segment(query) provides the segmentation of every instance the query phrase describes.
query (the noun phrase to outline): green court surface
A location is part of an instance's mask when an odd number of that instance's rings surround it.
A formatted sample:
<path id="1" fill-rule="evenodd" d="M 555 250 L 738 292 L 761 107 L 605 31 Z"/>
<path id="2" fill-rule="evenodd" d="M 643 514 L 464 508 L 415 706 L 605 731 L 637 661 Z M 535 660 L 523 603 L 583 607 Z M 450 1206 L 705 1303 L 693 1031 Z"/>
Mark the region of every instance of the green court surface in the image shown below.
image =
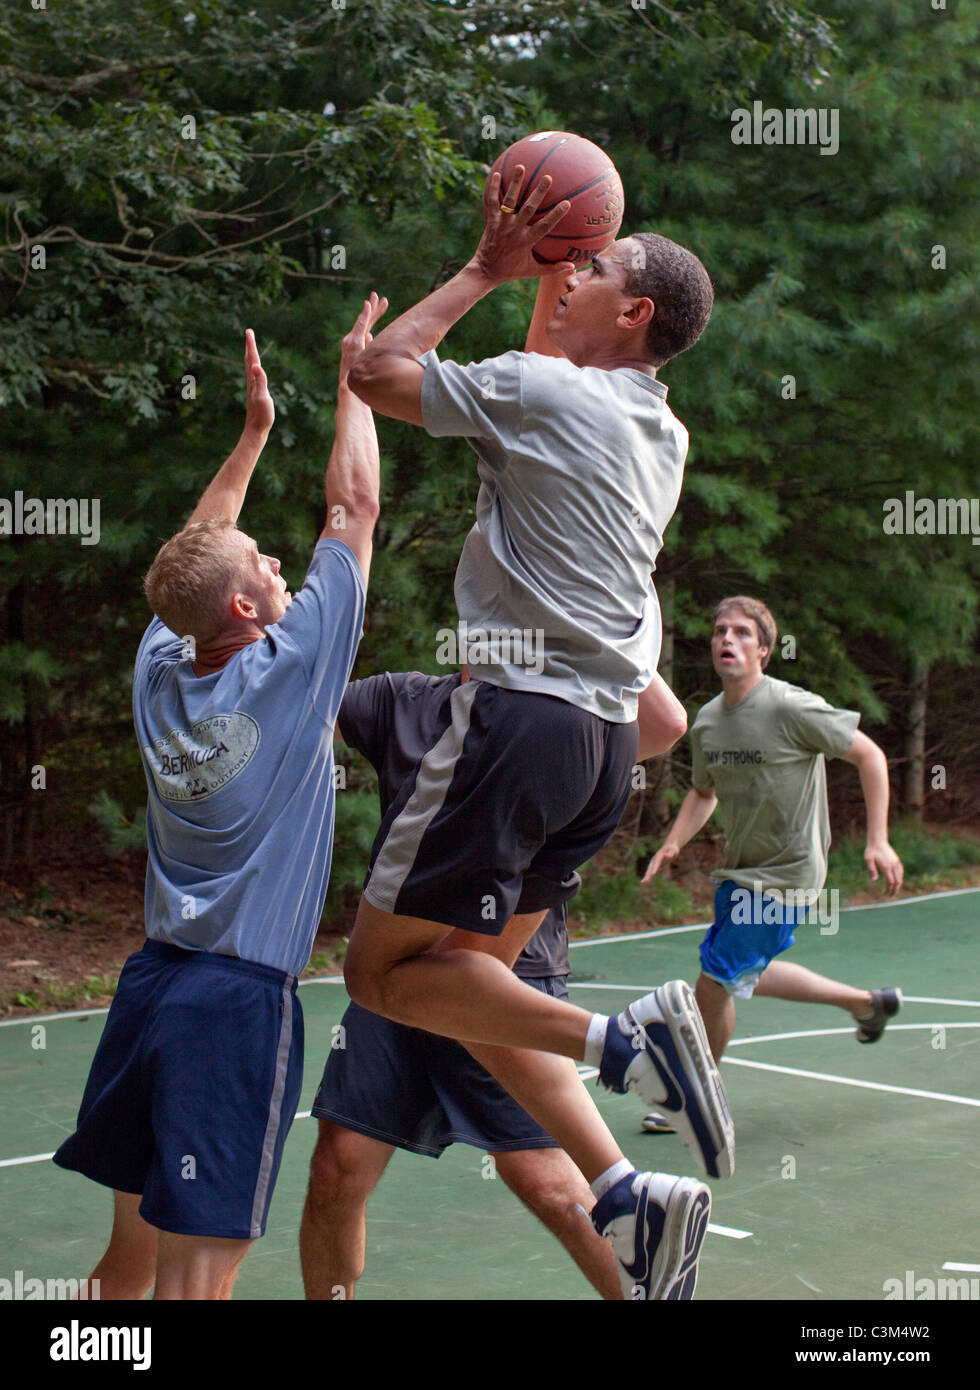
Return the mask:
<path id="1" fill-rule="evenodd" d="M 704 1245 L 698 1300 L 883 1300 L 887 1279 L 980 1279 L 980 1184 L 977 1180 L 977 1139 L 980 1104 L 980 889 L 841 912 L 836 935 L 802 927 L 791 960 L 861 987 L 898 984 L 907 996 L 904 1009 L 876 1046 L 859 1046 L 848 1018 L 833 1008 L 763 999 L 739 1002 L 735 1038 L 722 1067 L 737 1127 L 736 1175 L 713 1186 L 712 1232 Z M 369 1207 L 367 1267 L 357 1295 L 364 1300 L 565 1300 L 597 1297 L 555 1239 L 525 1211 L 476 1150 L 458 1144 L 437 1161 L 397 1152 Z M 108 1192 L 46 1159 L 70 1131 L 105 1015 L 98 1013 L 7 1020 L 0 1033 L 0 1276 L 83 1277 L 104 1249 L 112 1205 Z M 302 1299 L 297 1233 L 316 1125 L 307 1112 L 346 997 L 342 982 L 331 979 L 301 986 L 308 1038 L 302 1110 L 291 1131 L 265 1238 L 255 1243 L 238 1279 L 235 1299 Z M 572 950 L 572 1002 L 609 1013 L 668 978 L 696 979 L 699 927 L 578 943 Z M 676 1137 L 641 1134 L 641 1103 L 592 1090 L 602 1112 L 630 1159 L 640 1167 L 690 1173 L 687 1152 Z"/>

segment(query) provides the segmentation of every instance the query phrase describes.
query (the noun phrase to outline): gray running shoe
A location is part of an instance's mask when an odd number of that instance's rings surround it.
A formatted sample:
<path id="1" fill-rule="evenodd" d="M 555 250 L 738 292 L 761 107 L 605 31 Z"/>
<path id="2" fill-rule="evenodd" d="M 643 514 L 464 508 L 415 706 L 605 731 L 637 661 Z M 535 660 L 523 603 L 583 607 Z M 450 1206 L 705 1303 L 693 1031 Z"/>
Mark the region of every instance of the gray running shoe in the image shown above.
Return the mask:
<path id="1" fill-rule="evenodd" d="M 893 987 L 885 987 L 871 992 L 872 1011 L 869 1015 L 862 1017 L 854 1016 L 857 1023 L 856 1036 L 860 1043 L 874 1043 L 880 1038 L 889 1020 L 899 1012 L 903 1001 L 901 990 Z"/>

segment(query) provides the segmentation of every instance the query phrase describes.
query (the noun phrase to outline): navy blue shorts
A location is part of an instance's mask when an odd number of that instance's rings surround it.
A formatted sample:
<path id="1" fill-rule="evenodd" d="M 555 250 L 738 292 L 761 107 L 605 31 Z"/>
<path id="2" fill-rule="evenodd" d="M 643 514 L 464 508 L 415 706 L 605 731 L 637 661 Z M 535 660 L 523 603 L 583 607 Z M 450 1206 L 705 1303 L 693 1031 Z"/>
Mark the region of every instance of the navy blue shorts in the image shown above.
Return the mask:
<path id="1" fill-rule="evenodd" d="M 344 1016 L 312 1108 L 312 1115 L 410 1152 L 438 1158 L 451 1143 L 462 1142 L 491 1153 L 559 1146 L 457 1042 L 398 1024 L 351 1004 Z M 564 1000 L 569 997 L 563 976 L 524 981 L 543 992 Z"/>
<path id="2" fill-rule="evenodd" d="M 554 696 L 506 689 L 470 679 L 452 693 L 452 723 L 403 784 L 385 816 L 374 845 L 364 897 L 380 911 L 416 917 L 488 935 L 499 935 L 520 903 L 526 874 L 560 885 L 605 844 L 617 827 L 630 792 L 637 747 L 637 723 L 613 724 Z"/>
<path id="3" fill-rule="evenodd" d="M 125 964 L 86 1085 L 75 1134 L 54 1154 L 54 1162 L 114 1189 L 143 1196 L 139 1213 L 154 1227 L 178 1234 L 245 1239 L 261 1237 L 286 1138 L 299 1100 L 303 1060 L 303 1020 L 294 977 L 266 966 L 222 955 L 186 950 L 151 940 Z"/>
<path id="4" fill-rule="evenodd" d="M 737 997 L 750 998 L 764 970 L 771 960 L 795 944 L 794 927 L 805 920 L 809 907 L 787 907 L 782 894 L 756 891 L 737 885 L 731 880 L 724 880 L 717 888 L 715 900 L 715 920 L 701 944 L 700 957 L 703 972 Z"/>

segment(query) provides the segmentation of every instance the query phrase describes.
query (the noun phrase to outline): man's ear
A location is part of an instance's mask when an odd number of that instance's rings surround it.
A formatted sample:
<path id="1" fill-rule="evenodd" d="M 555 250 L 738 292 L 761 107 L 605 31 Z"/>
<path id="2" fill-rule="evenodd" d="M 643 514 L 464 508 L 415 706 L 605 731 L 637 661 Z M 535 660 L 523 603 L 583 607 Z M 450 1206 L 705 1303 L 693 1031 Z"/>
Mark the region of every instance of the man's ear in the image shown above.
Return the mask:
<path id="1" fill-rule="evenodd" d="M 257 616 L 257 608 L 248 596 L 240 592 L 236 592 L 231 601 L 231 611 L 234 618 L 254 621 Z"/>
<path id="2" fill-rule="evenodd" d="M 643 326 L 651 322 L 655 315 L 655 305 L 653 300 L 647 297 L 643 297 L 636 300 L 627 308 L 622 311 L 621 318 L 625 327 L 634 328 Z"/>

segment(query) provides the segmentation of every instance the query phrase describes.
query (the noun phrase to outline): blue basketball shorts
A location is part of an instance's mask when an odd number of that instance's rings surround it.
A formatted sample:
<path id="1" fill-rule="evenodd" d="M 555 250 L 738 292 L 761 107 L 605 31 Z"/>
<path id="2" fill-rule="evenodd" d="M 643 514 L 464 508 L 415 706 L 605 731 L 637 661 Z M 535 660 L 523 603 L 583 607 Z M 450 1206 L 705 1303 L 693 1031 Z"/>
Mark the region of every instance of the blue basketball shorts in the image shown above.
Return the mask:
<path id="1" fill-rule="evenodd" d="M 422 1155 L 437 1157 L 452 1143 L 463 1142 L 490 1153 L 559 1146 L 458 1042 L 392 1022 L 351 1003 L 344 1016 L 326 1064 L 311 1114 L 382 1142 Z M 552 996 L 567 1000 L 568 994 L 564 976 L 523 981 Z"/>
<path id="2" fill-rule="evenodd" d="M 245 1239 L 262 1236 L 287 1134 L 298 1105 L 303 1063 L 303 1021 L 294 977 L 260 964 L 149 940 L 125 965 L 88 1078 L 74 1135 L 53 1155 L 56 1163 L 121 1192 L 143 1195 L 139 1212 L 150 1225 L 177 1234 Z"/>
<path id="3" fill-rule="evenodd" d="M 725 879 L 716 889 L 714 922 L 699 947 L 703 973 L 722 985 L 730 994 L 743 998 L 751 996 L 764 970 L 771 960 L 795 944 L 794 927 L 804 921 L 809 908 L 788 908 L 778 894 L 760 893 Z"/>

